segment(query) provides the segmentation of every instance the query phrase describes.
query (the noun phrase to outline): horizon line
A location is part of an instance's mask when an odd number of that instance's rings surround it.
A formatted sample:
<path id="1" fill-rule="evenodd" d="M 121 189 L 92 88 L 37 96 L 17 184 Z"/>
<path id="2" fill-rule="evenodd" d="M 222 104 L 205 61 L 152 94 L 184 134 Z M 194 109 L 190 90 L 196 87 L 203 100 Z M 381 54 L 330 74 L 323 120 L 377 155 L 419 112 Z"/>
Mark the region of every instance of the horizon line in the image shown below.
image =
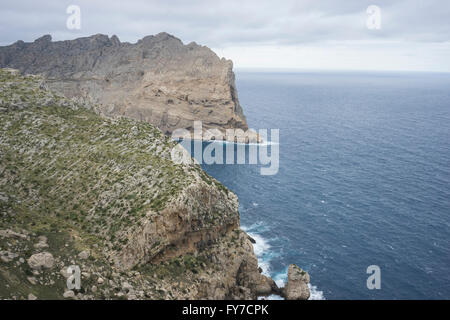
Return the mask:
<path id="1" fill-rule="evenodd" d="M 233 71 L 238 72 L 255 72 L 266 73 L 325 73 L 323 72 L 331 73 L 337 73 L 341 72 L 352 73 L 423 73 L 446 74 L 450 74 L 450 71 L 421 70 L 392 69 L 329 69 L 307 68 L 295 68 L 297 67 L 289 68 L 265 67 L 238 67 L 234 66 Z"/>

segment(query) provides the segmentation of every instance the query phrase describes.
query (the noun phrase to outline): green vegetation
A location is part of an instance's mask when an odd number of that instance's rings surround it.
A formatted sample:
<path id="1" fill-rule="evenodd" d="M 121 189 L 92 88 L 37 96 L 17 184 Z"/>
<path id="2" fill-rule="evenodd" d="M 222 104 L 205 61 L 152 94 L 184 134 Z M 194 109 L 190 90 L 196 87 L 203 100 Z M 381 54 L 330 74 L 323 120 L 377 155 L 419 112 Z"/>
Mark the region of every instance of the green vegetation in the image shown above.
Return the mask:
<path id="1" fill-rule="evenodd" d="M 98 243 L 110 238 L 120 239 L 122 235 L 117 233 L 135 224 L 150 210 L 157 212 L 163 209 L 190 181 L 183 168 L 170 160 L 170 150 L 175 144 L 152 125 L 127 119 L 112 120 L 98 116 L 95 112 L 40 88 L 40 78 L 33 76 L 20 77 L 0 69 L 0 132 L 2 151 L 0 155 L 0 193 L 14 195 L 8 203 L 0 202 L 2 225 L 22 225 L 31 231 L 44 232 L 73 229 L 85 239 Z"/>
<path id="2" fill-rule="evenodd" d="M 186 276 L 187 273 L 191 273 L 196 274 L 207 265 L 209 264 L 206 256 L 201 254 L 197 256 L 190 254 L 186 254 L 186 255 L 179 257 L 174 258 L 168 261 L 157 264 L 147 264 L 137 269 L 142 273 L 150 275 L 156 275 L 157 278 L 161 279 L 165 279 L 169 278 L 177 280 L 182 279 Z"/>
<path id="3" fill-rule="evenodd" d="M 198 165 L 187 166 L 175 164 L 170 158 L 170 153 L 175 143 L 150 124 L 128 119 L 113 119 L 102 117 L 94 111 L 95 107 L 59 96 L 46 89 L 38 76 L 22 76 L 0 68 L 0 230 L 11 230 L 28 235 L 26 240 L 0 237 L 0 251 L 5 252 L 11 249 L 23 259 L 43 250 L 37 250 L 35 246 L 38 236 L 45 236 L 48 240 L 48 249 L 58 261 L 51 274 L 33 272 L 25 261 L 18 263 L 18 255 L 10 261 L 0 262 L 0 298 L 26 298 L 30 292 L 41 299 L 60 299 L 65 289 L 65 280 L 59 273 L 61 267 L 71 265 L 81 251 L 89 249 L 90 257 L 83 261 L 86 268 L 97 272 L 97 278 L 92 277 L 84 280 L 83 288 L 90 288 L 95 285 L 99 275 L 112 274 L 114 266 L 110 257 L 124 248 L 133 234 L 144 223 L 155 220 L 172 201 L 182 199 L 187 208 L 195 208 L 200 228 L 235 221 L 235 212 L 219 204 L 215 207 L 203 206 L 201 193 L 198 199 L 187 194 L 180 198 L 181 192 L 193 183 L 204 185 L 201 181 L 227 195 L 229 190 L 202 171 Z M 185 274 L 196 275 L 208 264 L 206 257 L 200 255 L 185 255 L 160 264 L 148 264 L 138 269 L 142 274 L 153 275 L 160 279 L 176 278 L 181 280 Z M 148 239 L 153 242 L 152 252 L 156 254 L 167 244 L 157 239 Z M 103 291 L 97 295 L 102 298 L 114 297 L 113 292 Z M 31 283 L 27 277 L 38 277 L 38 285 Z"/>

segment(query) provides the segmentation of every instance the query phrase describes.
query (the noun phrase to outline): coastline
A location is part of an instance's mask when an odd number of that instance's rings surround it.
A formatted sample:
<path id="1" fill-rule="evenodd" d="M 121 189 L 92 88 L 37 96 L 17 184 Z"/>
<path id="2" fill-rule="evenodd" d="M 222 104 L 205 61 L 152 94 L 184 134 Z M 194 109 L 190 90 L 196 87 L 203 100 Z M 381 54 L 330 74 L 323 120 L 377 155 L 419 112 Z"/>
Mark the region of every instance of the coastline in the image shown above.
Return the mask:
<path id="1" fill-rule="evenodd" d="M 272 251 L 270 243 L 271 239 L 263 237 L 259 232 L 260 229 L 266 230 L 267 227 L 257 224 L 249 227 L 245 226 L 241 226 L 241 229 L 247 234 L 255 240 L 254 247 L 254 252 L 258 260 L 258 266 L 262 269 L 262 273 L 274 280 L 278 287 L 282 288 L 286 286 L 288 279 L 288 265 L 283 270 L 275 272 L 271 269 L 271 261 L 278 256 L 276 252 Z M 310 293 L 308 300 L 326 300 L 326 298 L 323 291 L 319 290 L 318 287 L 313 284 L 309 283 L 308 286 Z M 283 296 L 276 294 L 270 294 L 272 295 L 259 297 L 259 299 L 272 300 L 286 300 Z"/>

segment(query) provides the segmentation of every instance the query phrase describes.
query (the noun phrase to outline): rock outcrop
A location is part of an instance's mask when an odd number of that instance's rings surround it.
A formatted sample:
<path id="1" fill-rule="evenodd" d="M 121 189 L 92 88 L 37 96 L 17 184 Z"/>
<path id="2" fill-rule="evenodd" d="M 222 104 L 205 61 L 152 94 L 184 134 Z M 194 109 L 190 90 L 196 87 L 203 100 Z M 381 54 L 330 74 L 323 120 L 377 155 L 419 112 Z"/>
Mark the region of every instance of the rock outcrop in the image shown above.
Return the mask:
<path id="1" fill-rule="evenodd" d="M 235 194 L 207 174 L 196 164 L 177 164 L 171 160 L 171 151 L 177 144 L 149 123 L 123 118 L 114 119 L 101 116 L 94 112 L 95 106 L 51 92 L 42 78 L 34 75 L 21 76 L 14 70 L 0 69 L 0 224 L 0 299 L 25 299 L 29 297 L 48 299 L 252 299 L 278 290 L 273 281 L 260 273 L 250 238 L 239 227 L 238 199 Z M 81 290 L 67 290 L 66 281 L 70 273 L 67 268 L 74 265 L 79 266 L 81 273 Z"/>
<path id="2" fill-rule="evenodd" d="M 284 297 L 288 300 L 305 300 L 309 299 L 310 295 L 310 290 L 308 285 L 310 281 L 310 277 L 308 273 L 300 268 L 294 264 L 290 264 L 288 270 L 288 281 L 286 285 L 282 290 Z"/>
<path id="3" fill-rule="evenodd" d="M 185 128 L 193 132 L 193 121 L 202 121 L 203 130 L 214 128 L 222 129 L 233 128 L 247 129 L 246 119 L 239 103 L 231 61 L 219 57 L 207 47 L 191 43 L 185 45 L 178 39 L 166 33 L 160 33 L 154 36 L 148 36 L 134 44 L 120 42 L 116 36 L 109 37 L 101 34 L 73 40 L 52 42 L 49 34 L 29 43 L 20 41 L 8 46 L 0 47 L 0 67 L 9 67 L 17 69 L 26 74 L 40 74 L 46 77 L 50 88 L 69 97 L 82 97 L 98 105 L 101 113 L 111 116 L 123 116 L 151 123 L 168 135 L 178 128 Z"/>

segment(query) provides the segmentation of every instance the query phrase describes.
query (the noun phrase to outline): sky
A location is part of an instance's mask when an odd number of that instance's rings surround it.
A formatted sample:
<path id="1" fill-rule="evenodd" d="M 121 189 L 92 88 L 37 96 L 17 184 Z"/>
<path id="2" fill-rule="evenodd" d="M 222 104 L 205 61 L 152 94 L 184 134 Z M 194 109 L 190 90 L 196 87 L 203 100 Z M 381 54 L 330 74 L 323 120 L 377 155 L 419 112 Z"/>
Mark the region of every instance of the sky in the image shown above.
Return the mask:
<path id="1" fill-rule="evenodd" d="M 12 0 L 0 0 L 0 45 L 8 45 L 18 40 L 30 42 L 45 34 L 51 34 L 54 40 L 67 40 L 99 33 L 118 36 L 121 41 L 134 42 L 147 35 L 167 32 L 181 39 L 185 43 L 194 42 L 211 47 L 219 56 L 232 60 L 237 69 L 286 70 L 389 70 L 450 72 L 450 1 L 446 0 L 228 0 L 201 0 L 197 1 L 177 0 L 154 1 L 150 0 L 107 1 L 103 0 L 42 0 L 36 1 Z M 67 10 L 73 5 L 78 6 L 80 14 L 77 20 L 76 11 Z"/>

